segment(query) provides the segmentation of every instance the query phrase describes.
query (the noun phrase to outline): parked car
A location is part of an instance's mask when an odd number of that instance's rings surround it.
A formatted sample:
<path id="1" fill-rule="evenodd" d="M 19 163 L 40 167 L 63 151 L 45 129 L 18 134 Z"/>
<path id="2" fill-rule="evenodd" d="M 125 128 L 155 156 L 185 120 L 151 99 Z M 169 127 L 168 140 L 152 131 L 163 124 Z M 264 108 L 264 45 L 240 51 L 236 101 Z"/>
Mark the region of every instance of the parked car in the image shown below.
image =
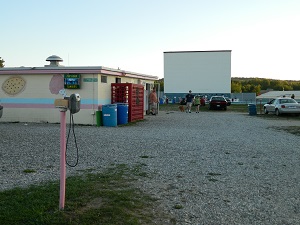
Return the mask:
<path id="1" fill-rule="evenodd" d="M 222 96 L 212 96 L 210 99 L 209 103 L 209 107 L 210 111 L 212 109 L 222 109 L 227 110 L 227 103 L 226 99 Z"/>
<path id="2" fill-rule="evenodd" d="M 287 113 L 294 114 L 300 114 L 300 104 L 295 100 L 291 98 L 285 97 L 282 97 L 271 100 L 271 101 L 264 105 L 264 113 L 267 114 L 270 112 L 270 113 L 274 113 L 278 116 L 281 114 L 289 114 Z"/>
<path id="3" fill-rule="evenodd" d="M 232 102 L 232 101 L 229 97 L 225 97 L 225 98 L 227 102 L 227 106 L 230 106 Z"/>

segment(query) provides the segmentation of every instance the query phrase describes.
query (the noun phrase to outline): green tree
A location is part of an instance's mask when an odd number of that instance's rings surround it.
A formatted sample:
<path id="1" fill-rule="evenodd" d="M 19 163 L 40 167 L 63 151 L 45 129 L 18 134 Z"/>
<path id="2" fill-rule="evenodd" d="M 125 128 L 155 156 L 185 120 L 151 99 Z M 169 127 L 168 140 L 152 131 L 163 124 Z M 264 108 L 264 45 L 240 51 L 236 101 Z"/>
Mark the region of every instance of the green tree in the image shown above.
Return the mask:
<path id="1" fill-rule="evenodd" d="M 283 89 L 283 85 L 281 81 L 279 80 L 272 80 L 271 79 L 270 84 L 273 90 L 282 91 Z"/>
<path id="2" fill-rule="evenodd" d="M 164 78 L 162 78 L 154 82 L 160 84 L 160 90 L 158 90 L 163 92 L 164 90 Z"/>
<path id="3" fill-rule="evenodd" d="M 5 62 L 0 56 L 0 68 L 4 67 L 4 62 Z"/>
<path id="4" fill-rule="evenodd" d="M 300 90 L 300 82 L 296 82 L 295 81 L 291 82 L 291 84 L 293 88 L 293 90 Z"/>
<path id="5" fill-rule="evenodd" d="M 245 92 L 243 93 L 255 92 L 257 95 L 260 94 L 261 90 L 266 90 L 271 89 L 279 91 L 286 90 L 284 91 L 300 90 L 300 81 L 292 80 L 278 80 L 263 78 L 242 78 L 232 77 L 231 80 L 231 93 L 238 93 Z M 160 91 L 164 91 L 164 78 L 163 78 L 156 81 L 154 82 L 160 84 Z"/>
<path id="6" fill-rule="evenodd" d="M 242 86 L 240 82 L 235 81 L 231 81 L 231 93 L 241 93 L 242 91 Z"/>
<path id="7" fill-rule="evenodd" d="M 261 84 L 260 82 L 261 86 L 261 89 L 264 90 L 270 89 L 270 80 L 268 79 L 261 79 Z"/>
<path id="8" fill-rule="evenodd" d="M 261 91 L 261 85 L 260 84 L 258 85 L 253 86 L 253 91 L 251 91 L 256 93 L 256 95 L 259 95 Z"/>

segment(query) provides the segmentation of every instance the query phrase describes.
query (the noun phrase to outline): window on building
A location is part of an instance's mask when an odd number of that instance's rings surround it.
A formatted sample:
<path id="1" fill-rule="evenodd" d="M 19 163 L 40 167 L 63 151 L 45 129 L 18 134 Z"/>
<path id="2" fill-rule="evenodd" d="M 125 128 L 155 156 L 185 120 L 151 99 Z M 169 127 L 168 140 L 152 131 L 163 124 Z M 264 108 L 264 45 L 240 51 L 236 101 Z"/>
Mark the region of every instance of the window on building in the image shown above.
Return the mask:
<path id="1" fill-rule="evenodd" d="M 116 82 L 114 83 L 121 83 L 121 78 L 116 78 Z"/>
<path id="2" fill-rule="evenodd" d="M 107 76 L 101 76 L 101 83 L 107 83 Z"/>

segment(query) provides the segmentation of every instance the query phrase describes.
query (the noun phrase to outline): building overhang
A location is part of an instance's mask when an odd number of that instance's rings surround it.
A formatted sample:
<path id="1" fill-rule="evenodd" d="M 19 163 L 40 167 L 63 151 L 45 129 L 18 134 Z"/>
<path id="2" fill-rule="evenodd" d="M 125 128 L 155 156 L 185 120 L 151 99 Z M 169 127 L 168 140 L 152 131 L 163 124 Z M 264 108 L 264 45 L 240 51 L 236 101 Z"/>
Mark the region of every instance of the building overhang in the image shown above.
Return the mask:
<path id="1" fill-rule="evenodd" d="M 144 74 L 136 73 L 128 71 L 114 69 L 100 66 L 96 67 L 91 66 L 89 67 L 18 67 L 4 68 L 0 68 L 0 75 L 33 75 L 56 74 L 66 74 L 70 73 L 91 74 L 99 74 L 115 76 L 134 78 L 140 79 L 153 80 L 158 80 L 157 76 L 148 75 Z"/>

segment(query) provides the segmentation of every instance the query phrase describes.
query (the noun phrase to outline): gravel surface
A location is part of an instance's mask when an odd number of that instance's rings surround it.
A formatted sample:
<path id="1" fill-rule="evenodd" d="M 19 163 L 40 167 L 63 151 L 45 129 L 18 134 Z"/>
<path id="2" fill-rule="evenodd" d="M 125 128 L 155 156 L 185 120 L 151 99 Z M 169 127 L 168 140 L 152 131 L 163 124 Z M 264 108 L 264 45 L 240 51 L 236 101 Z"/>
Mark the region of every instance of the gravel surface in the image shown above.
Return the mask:
<path id="1" fill-rule="evenodd" d="M 67 167 L 67 174 L 71 175 L 87 169 L 101 170 L 113 164 L 142 165 L 148 177 L 140 177 L 136 184 L 141 189 L 159 199 L 160 207 L 180 224 L 300 224 L 300 157 L 298 136 L 290 134 L 283 130 L 274 128 L 284 126 L 300 126 L 300 120 L 286 119 L 267 119 L 240 113 L 231 113 L 223 111 L 214 111 L 197 113 L 163 112 L 156 116 L 145 116 L 145 121 L 128 126 L 116 127 L 75 126 L 75 130 L 79 151 L 79 164 L 75 167 Z M 32 184 L 36 184 L 42 181 L 59 179 L 60 124 L 0 123 L 0 165 L 1 169 L 0 190 L 6 190 L 17 186 L 22 187 Z M 71 165 L 76 157 L 74 146 L 70 144 L 68 152 L 68 160 Z M 23 173 L 27 169 L 33 169 L 36 173 Z"/>

